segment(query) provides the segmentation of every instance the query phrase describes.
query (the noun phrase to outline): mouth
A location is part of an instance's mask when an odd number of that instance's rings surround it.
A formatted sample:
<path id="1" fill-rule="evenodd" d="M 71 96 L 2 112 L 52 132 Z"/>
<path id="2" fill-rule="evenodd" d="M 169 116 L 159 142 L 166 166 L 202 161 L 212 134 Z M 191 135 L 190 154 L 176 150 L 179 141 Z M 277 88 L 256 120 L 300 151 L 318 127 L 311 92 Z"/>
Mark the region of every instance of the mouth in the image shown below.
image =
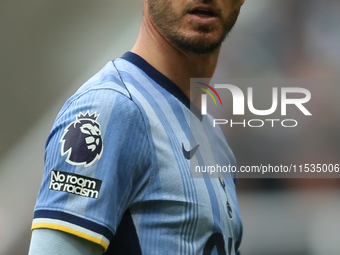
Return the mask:
<path id="1" fill-rule="evenodd" d="M 189 14 L 198 16 L 202 18 L 214 18 L 218 16 L 218 15 L 215 9 L 209 6 L 197 6 L 189 11 Z"/>

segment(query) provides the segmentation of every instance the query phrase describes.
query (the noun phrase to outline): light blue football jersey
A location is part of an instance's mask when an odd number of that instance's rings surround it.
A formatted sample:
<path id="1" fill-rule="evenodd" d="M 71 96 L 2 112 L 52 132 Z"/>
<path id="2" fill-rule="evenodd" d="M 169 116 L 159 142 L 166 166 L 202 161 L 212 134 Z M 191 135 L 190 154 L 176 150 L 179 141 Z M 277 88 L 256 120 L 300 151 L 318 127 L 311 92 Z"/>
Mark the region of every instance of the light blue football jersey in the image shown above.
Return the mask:
<path id="1" fill-rule="evenodd" d="M 190 106 L 190 101 L 174 83 L 136 54 L 127 52 L 124 56 L 106 64 L 103 69 L 86 82 L 63 106 L 56 119 L 46 143 L 45 156 L 45 167 L 42 184 L 36 204 L 32 229 L 47 228 L 68 232 L 101 245 L 108 254 L 158 255 L 163 254 L 176 255 L 199 254 L 234 255 L 238 254 L 242 233 L 242 226 L 235 188 L 235 178 L 192 178 L 190 174 L 190 161 L 200 164 L 236 165 L 235 159 L 220 129 L 212 129 L 208 114 L 202 116 L 197 108 Z"/>

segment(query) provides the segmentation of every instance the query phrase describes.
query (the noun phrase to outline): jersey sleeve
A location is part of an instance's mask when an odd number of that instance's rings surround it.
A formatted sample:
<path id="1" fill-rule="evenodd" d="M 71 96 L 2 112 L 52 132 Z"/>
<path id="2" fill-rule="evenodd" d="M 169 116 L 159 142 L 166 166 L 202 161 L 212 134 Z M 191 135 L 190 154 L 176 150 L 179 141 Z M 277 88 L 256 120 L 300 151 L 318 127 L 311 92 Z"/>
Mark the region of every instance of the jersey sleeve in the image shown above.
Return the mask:
<path id="1" fill-rule="evenodd" d="M 98 90 L 91 90 L 69 99 L 58 115 L 46 143 L 45 152 L 45 166 L 42 183 L 36 204 L 32 229 L 45 228 L 63 231 L 86 239 L 99 244 L 106 250 L 117 229 L 124 212 L 133 204 L 138 202 L 144 191 L 149 178 L 151 166 L 151 160 L 148 136 L 146 125 L 142 115 L 135 103 L 125 95 L 112 89 L 100 89 Z"/>

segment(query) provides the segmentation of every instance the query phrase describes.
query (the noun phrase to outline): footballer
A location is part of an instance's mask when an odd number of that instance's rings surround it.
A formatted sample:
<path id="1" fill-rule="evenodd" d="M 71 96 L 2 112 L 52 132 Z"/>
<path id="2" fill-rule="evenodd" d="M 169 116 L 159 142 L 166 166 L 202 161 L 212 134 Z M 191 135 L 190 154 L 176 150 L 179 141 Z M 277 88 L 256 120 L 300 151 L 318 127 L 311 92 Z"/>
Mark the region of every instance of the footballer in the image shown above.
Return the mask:
<path id="1" fill-rule="evenodd" d="M 235 188 L 235 178 L 192 178 L 190 174 L 190 161 L 205 165 L 213 159 L 215 164 L 236 166 L 236 161 L 219 127 L 212 129 L 209 115 L 202 115 L 196 102 L 190 106 L 190 77 L 211 78 L 214 73 L 222 43 L 236 22 L 244 0 L 143 0 L 143 16 L 138 37 L 133 48 L 120 57 L 106 64 L 102 69 L 79 88 L 77 92 L 68 99 L 58 114 L 47 140 L 45 150 L 45 166 L 42 183 L 37 199 L 32 226 L 32 234 L 29 255 L 64 254 L 84 255 L 89 254 L 178 255 L 235 255 L 239 254 L 242 234 L 242 226 Z"/>

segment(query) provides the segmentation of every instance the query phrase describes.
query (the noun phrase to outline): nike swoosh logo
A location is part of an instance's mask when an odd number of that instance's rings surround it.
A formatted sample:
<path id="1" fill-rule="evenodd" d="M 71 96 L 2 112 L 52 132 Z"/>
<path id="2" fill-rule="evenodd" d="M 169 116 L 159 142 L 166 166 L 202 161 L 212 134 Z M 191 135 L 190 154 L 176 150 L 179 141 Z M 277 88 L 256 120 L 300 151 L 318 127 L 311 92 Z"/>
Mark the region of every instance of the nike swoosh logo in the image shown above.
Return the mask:
<path id="1" fill-rule="evenodd" d="M 184 148 L 184 144 L 182 142 L 182 148 L 184 157 L 189 160 L 193 157 L 197 150 L 199 146 L 199 144 L 195 146 L 195 147 L 188 151 Z"/>

